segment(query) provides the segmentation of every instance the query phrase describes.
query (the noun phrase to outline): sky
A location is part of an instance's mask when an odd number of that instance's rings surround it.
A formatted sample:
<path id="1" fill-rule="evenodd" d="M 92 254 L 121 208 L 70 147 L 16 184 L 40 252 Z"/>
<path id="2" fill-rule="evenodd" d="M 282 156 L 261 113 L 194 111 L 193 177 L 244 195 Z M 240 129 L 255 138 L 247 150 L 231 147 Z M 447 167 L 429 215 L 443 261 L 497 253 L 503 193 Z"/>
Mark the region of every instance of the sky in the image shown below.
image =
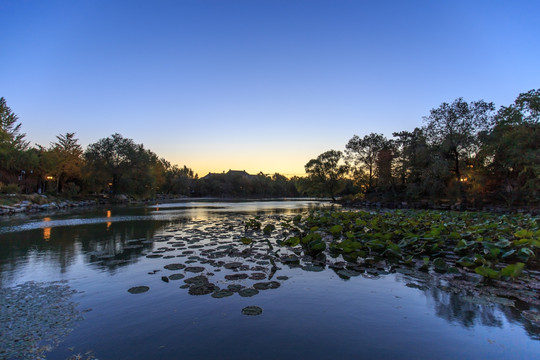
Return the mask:
<path id="1" fill-rule="evenodd" d="M 364 136 L 375 131 L 390 138 L 393 132 L 418 128 L 431 109 L 462 96 L 467 101 L 486 100 L 498 106 L 511 104 L 520 93 L 540 87 L 540 1 L 484 1 L 240 0 L 117 1 L 101 0 L 53 1 L 0 0 L 0 94 L 21 122 L 23 131 L 32 144 L 47 146 L 59 135 L 74 131 L 83 147 L 116 133 L 140 143 L 173 164 L 186 165 L 202 176 L 209 172 L 236 170 L 300 176 L 309 160 L 330 149 L 342 150 L 353 135 Z"/>

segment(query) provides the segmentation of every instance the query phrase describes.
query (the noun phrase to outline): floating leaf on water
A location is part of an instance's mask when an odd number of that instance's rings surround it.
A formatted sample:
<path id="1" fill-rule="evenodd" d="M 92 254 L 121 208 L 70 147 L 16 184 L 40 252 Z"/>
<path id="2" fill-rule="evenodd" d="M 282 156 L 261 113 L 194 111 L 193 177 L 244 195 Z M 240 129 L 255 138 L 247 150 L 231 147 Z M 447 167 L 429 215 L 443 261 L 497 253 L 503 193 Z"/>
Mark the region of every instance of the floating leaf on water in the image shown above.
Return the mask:
<path id="1" fill-rule="evenodd" d="M 272 224 L 270 224 L 266 225 L 263 229 L 263 233 L 267 235 L 269 235 L 274 231 L 276 227 Z"/>
<path id="2" fill-rule="evenodd" d="M 191 272 L 196 273 L 204 271 L 205 269 L 204 267 L 196 266 L 185 267 L 184 271 L 189 272 Z"/>
<path id="3" fill-rule="evenodd" d="M 295 263 L 299 263 L 299 259 L 300 260 L 297 256 L 293 255 L 286 255 L 288 256 L 284 256 L 280 259 L 282 263 L 287 264 Z"/>
<path id="4" fill-rule="evenodd" d="M 533 237 L 534 233 L 532 231 L 525 229 L 521 229 L 523 230 L 518 231 L 515 233 L 514 234 L 515 237 L 520 238 L 529 238 Z"/>
<path id="5" fill-rule="evenodd" d="M 534 257 L 535 255 L 533 251 L 529 248 L 521 248 L 518 253 L 519 254 L 517 255 L 526 260 L 527 259 L 530 257 Z"/>
<path id="6" fill-rule="evenodd" d="M 188 293 L 191 295 L 205 295 L 213 293 L 217 288 L 215 285 L 211 283 L 206 283 L 208 284 L 198 285 L 193 285 L 189 287 Z"/>
<path id="7" fill-rule="evenodd" d="M 242 314 L 250 316 L 256 316 L 262 314 L 263 311 L 262 308 L 261 308 L 257 306 L 248 306 L 242 309 Z"/>
<path id="8" fill-rule="evenodd" d="M 496 246 L 500 248 L 505 248 L 511 245 L 511 242 L 504 238 L 501 238 L 499 241 L 494 244 Z"/>
<path id="9" fill-rule="evenodd" d="M 235 293 L 232 290 L 228 289 L 221 289 L 216 291 L 210 295 L 214 298 L 222 298 L 231 296 Z"/>
<path id="10" fill-rule="evenodd" d="M 238 262 L 232 262 L 224 265 L 223 267 L 227 269 L 236 269 L 242 266 L 242 263 Z"/>
<path id="11" fill-rule="evenodd" d="M 289 246 L 292 247 L 296 246 L 300 243 L 300 239 L 298 236 L 294 236 L 286 240 L 282 241 L 281 245 L 285 246 Z"/>
<path id="12" fill-rule="evenodd" d="M 233 292 L 237 292 L 241 291 L 244 287 L 243 285 L 237 284 L 231 284 L 227 286 L 227 290 L 228 289 Z"/>
<path id="13" fill-rule="evenodd" d="M 184 282 L 188 284 L 198 285 L 202 285 L 207 283 L 210 281 L 205 276 L 201 275 L 200 275 L 198 276 L 197 276 L 185 279 Z"/>
<path id="14" fill-rule="evenodd" d="M 132 294 L 140 294 L 148 291 L 149 289 L 149 287 L 147 286 L 135 286 L 137 287 L 133 287 L 129 289 L 128 288 L 128 292 Z"/>
<path id="15" fill-rule="evenodd" d="M 251 297 L 258 294 L 259 292 L 257 289 L 253 288 L 244 288 L 239 291 L 238 294 L 243 297 Z"/>
<path id="16" fill-rule="evenodd" d="M 250 244 L 254 241 L 250 238 L 247 237 L 243 237 L 239 240 L 243 243 L 241 244 L 248 245 Z"/>
<path id="17" fill-rule="evenodd" d="M 186 268 L 186 265 L 179 263 L 172 263 L 174 264 L 169 264 L 164 266 L 165 269 L 170 270 L 180 270 Z"/>
<path id="18" fill-rule="evenodd" d="M 184 278 L 185 276 L 185 275 L 178 273 L 177 274 L 173 274 L 168 277 L 170 281 L 171 280 L 179 280 Z"/>
<path id="19" fill-rule="evenodd" d="M 504 253 L 503 253 L 501 257 L 504 258 L 508 257 L 509 256 L 510 256 L 516 252 L 516 249 L 513 249 L 508 251 Z"/>
<path id="20" fill-rule="evenodd" d="M 459 251 L 467 249 L 468 245 L 466 241 L 464 239 L 460 239 L 462 240 L 459 240 L 454 249 L 454 251 Z"/>
<path id="21" fill-rule="evenodd" d="M 517 278 L 522 272 L 525 265 L 524 263 L 518 262 L 519 263 L 512 264 L 507 266 L 501 270 L 501 275 L 504 276 L 508 276 L 513 278 Z"/>
<path id="22" fill-rule="evenodd" d="M 265 282 L 255 283 L 253 286 L 255 289 L 260 290 L 275 289 L 279 287 L 280 287 L 280 283 L 276 281 L 271 281 L 269 282 Z"/>
<path id="23" fill-rule="evenodd" d="M 483 266 L 480 266 L 475 268 L 475 272 L 480 275 L 481 275 L 484 277 L 489 278 L 496 279 L 500 277 L 500 275 L 499 271 Z"/>
<path id="24" fill-rule="evenodd" d="M 343 229 L 344 228 L 340 225 L 335 225 L 331 227 L 327 230 L 334 236 L 336 236 L 340 235 Z"/>
<path id="25" fill-rule="evenodd" d="M 436 270 L 445 272 L 446 271 L 448 270 L 448 266 L 446 262 L 441 258 L 436 258 L 435 260 L 434 258 L 433 264 Z"/>
<path id="26" fill-rule="evenodd" d="M 326 243 L 321 239 L 317 239 L 310 242 L 309 242 L 307 246 L 309 250 L 313 251 L 318 252 L 324 251 L 326 248 Z"/>
<path id="27" fill-rule="evenodd" d="M 225 279 L 228 280 L 241 280 L 246 279 L 250 276 L 249 275 L 244 273 L 241 273 L 237 274 L 233 274 L 225 275 Z"/>
<path id="28" fill-rule="evenodd" d="M 256 273 L 252 273 L 249 277 L 250 279 L 255 280 L 262 280 L 266 278 L 266 274 L 265 273 L 257 272 Z"/>

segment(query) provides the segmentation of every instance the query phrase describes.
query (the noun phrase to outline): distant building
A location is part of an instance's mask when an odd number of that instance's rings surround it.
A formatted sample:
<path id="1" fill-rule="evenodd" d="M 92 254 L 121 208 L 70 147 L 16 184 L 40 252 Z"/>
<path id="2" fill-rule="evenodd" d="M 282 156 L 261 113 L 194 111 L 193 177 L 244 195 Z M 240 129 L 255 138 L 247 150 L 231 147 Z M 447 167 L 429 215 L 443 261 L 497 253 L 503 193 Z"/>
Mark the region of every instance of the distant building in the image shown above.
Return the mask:
<path id="1" fill-rule="evenodd" d="M 228 176 L 226 177 L 235 176 L 239 176 L 245 178 L 252 178 L 257 176 L 255 175 L 248 174 L 245 170 L 231 170 L 231 169 L 226 173 L 209 173 L 200 179 L 207 180 L 217 176 Z"/>

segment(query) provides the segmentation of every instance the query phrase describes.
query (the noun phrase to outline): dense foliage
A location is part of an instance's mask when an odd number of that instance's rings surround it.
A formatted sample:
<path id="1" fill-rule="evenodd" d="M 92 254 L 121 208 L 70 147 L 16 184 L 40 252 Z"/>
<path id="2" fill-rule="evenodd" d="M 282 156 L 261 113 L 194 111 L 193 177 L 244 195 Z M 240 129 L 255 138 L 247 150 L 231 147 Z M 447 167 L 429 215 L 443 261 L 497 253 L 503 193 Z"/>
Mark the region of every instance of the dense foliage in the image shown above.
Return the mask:
<path id="1" fill-rule="evenodd" d="M 303 185 L 302 189 L 309 194 L 336 196 L 335 177 L 330 180 L 329 174 L 336 173 L 345 165 L 349 166 L 349 174 L 340 176 L 341 188 L 340 195 L 352 194 L 361 199 L 395 205 L 405 202 L 428 206 L 443 203 L 464 207 L 472 206 L 480 208 L 487 204 L 498 204 L 508 206 L 537 206 L 540 202 L 540 90 L 532 90 L 518 96 L 514 103 L 495 112 L 495 106 L 482 100 L 468 103 L 460 98 L 451 103 L 443 103 L 424 118 L 424 126 L 410 131 L 394 132 L 391 140 L 380 134 L 369 134 L 363 137 L 354 135 L 346 145 L 346 155 L 341 163 L 335 162 L 333 167 L 322 169 L 327 178 L 318 175 L 320 168 L 316 169 L 311 165 L 320 158 L 309 161 L 305 168 L 314 186 Z"/>
<path id="2" fill-rule="evenodd" d="M 494 105 L 483 100 L 467 102 L 460 98 L 450 103 L 443 103 L 424 118 L 424 126 L 410 131 L 394 132 L 391 140 L 380 134 L 372 133 L 361 137 L 355 134 L 345 146 L 345 151 L 328 150 L 305 165 L 306 177 L 289 179 L 279 174 L 269 175 L 261 173 L 252 176 L 244 171 L 231 171 L 218 174 L 209 174 L 201 178 L 186 166 L 172 165 L 142 145 L 116 134 L 91 144 L 84 150 L 73 133 L 62 134 L 48 147 L 39 146 L 31 147 L 21 130 L 19 119 L 8 106 L 4 98 L 0 98 L 0 192 L 52 192 L 68 196 L 83 194 L 124 194 L 147 198 L 157 193 L 191 196 L 269 197 L 287 197 L 303 195 L 336 197 L 346 195 L 356 200 L 360 199 L 394 205 L 413 204 L 427 207 L 440 204 L 461 207 L 481 207 L 495 204 L 509 206 L 538 206 L 540 199 L 540 90 L 532 90 L 518 96 L 513 104 L 495 109 Z"/>
<path id="3" fill-rule="evenodd" d="M 5 98 L 0 98 L 0 193 L 31 193 L 35 192 L 61 194 L 66 197 L 92 194 L 108 196 L 114 196 L 122 194 L 143 198 L 148 198 L 158 194 L 190 196 L 270 197 L 289 197 L 298 196 L 295 185 L 296 179 L 289 179 L 279 174 L 268 175 L 261 173 L 252 176 L 243 171 L 231 171 L 219 174 L 210 174 L 200 179 L 194 171 L 186 166 L 180 167 L 160 158 L 150 150 L 117 133 L 91 144 L 84 150 L 74 133 L 58 134 L 57 140 L 48 147 L 37 145 L 31 148 L 22 131 L 18 118 L 7 105 Z"/>

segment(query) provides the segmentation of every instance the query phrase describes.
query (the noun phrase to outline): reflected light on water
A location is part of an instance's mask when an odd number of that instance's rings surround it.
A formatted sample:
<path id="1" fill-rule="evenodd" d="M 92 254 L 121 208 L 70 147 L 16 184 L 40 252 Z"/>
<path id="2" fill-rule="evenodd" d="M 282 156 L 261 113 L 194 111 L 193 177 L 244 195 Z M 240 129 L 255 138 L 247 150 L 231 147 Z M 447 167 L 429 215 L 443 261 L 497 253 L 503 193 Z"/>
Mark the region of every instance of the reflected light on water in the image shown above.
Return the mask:
<path id="1" fill-rule="evenodd" d="M 106 227 L 107 231 L 108 231 L 112 223 L 112 221 L 111 223 L 110 221 L 106 223 Z M 107 218 L 111 218 L 111 211 L 109 210 L 107 210 L 106 215 Z"/>
<path id="2" fill-rule="evenodd" d="M 48 227 L 43 229 L 43 238 L 45 241 L 49 241 L 51 236 L 51 227 Z"/>
<path id="3" fill-rule="evenodd" d="M 45 241 L 49 241 L 51 236 L 51 227 L 47 227 L 43 229 L 43 238 Z M 51 220 L 51 218 L 50 217 L 46 217 L 42 219 L 44 220 L 42 221 L 46 222 L 50 222 Z"/>

